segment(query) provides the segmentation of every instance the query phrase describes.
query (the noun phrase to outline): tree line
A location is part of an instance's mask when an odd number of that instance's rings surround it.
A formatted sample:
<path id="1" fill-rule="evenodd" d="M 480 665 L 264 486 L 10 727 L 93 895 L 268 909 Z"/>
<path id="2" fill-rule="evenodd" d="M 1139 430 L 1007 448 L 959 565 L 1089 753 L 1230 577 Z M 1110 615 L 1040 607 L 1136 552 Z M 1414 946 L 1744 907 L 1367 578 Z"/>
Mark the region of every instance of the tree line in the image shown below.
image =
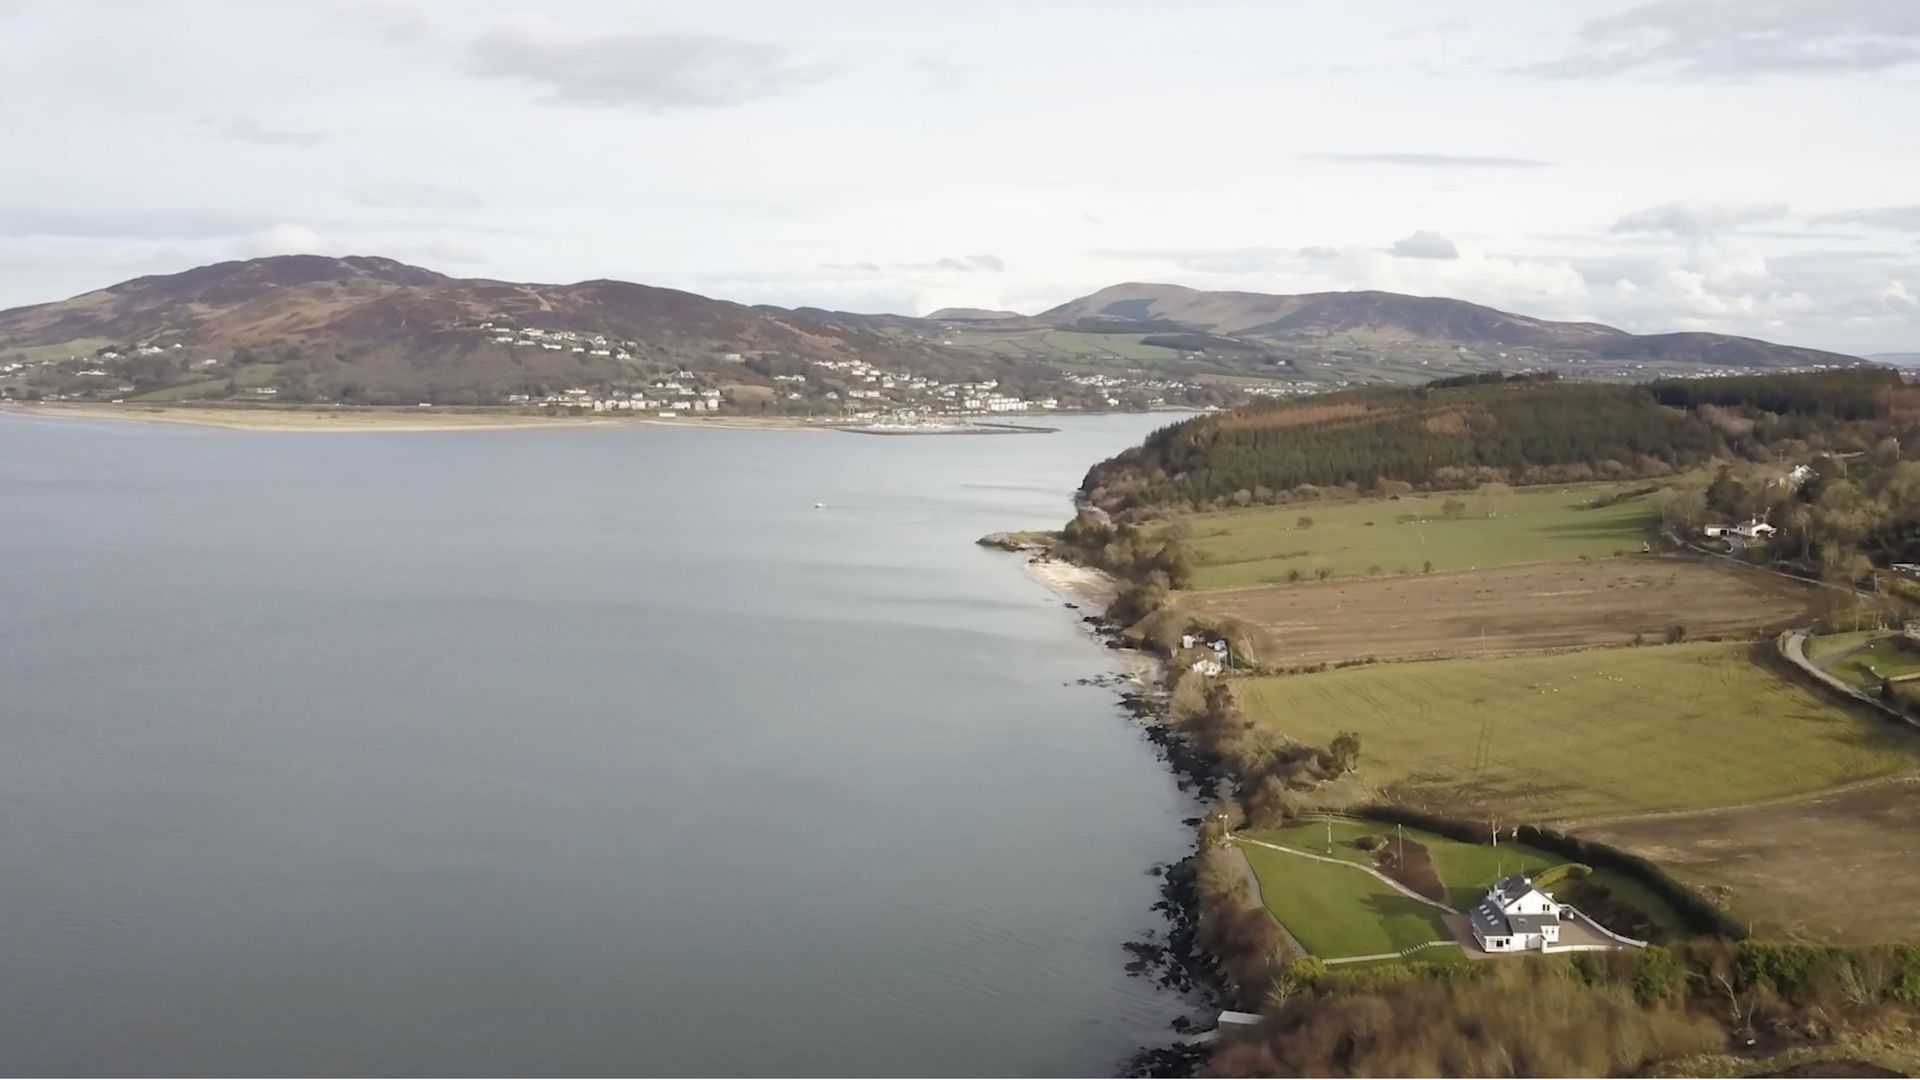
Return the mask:
<path id="1" fill-rule="evenodd" d="M 1088 500 L 1112 513 L 1157 509 L 1191 510 L 1282 502 L 1334 488 L 1360 491 L 1400 482 L 1423 490 L 1465 488 L 1489 481 L 1528 483 L 1667 476 L 1720 458 L 1765 460 L 1786 442 L 1848 444 L 1905 425 L 1908 392 L 1891 371 L 1851 370 L 1819 373 L 1669 381 L 1633 386 L 1566 383 L 1549 380 L 1471 377 L 1409 389 L 1365 389 L 1256 405 L 1173 424 L 1089 471 L 1081 490 Z"/>

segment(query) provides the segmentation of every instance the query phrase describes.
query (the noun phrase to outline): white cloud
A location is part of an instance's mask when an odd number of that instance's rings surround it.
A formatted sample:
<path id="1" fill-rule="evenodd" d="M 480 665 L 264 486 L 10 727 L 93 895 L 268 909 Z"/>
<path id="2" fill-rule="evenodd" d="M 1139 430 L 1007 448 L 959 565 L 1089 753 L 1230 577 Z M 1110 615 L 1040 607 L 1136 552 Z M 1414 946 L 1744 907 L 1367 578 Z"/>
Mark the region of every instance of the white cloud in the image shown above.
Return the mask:
<path id="1" fill-rule="evenodd" d="M 1903 205 L 1865 208 L 1824 214 L 1815 217 L 1815 222 L 1860 226 L 1897 231 L 1911 231 L 1920 232 L 1920 205 Z"/>
<path id="2" fill-rule="evenodd" d="M 1643 71 L 1700 79 L 1730 80 L 1772 75 L 1812 76 L 1880 72 L 1920 62 L 1920 8 L 1907 0 L 1652 0 L 1618 13 L 1595 18 L 1580 27 L 1575 48 L 1564 56 L 1529 68 L 1537 74 L 1565 77 L 1591 77 Z"/>
<path id="3" fill-rule="evenodd" d="M 305 225 L 283 222 L 249 238 L 246 250 L 249 255 L 260 256 L 318 253 L 321 247 L 321 238 L 315 230 Z"/>
<path id="4" fill-rule="evenodd" d="M 321 132 L 296 127 L 272 125 L 257 117 L 247 116 L 233 116 L 203 121 L 203 127 L 214 134 L 231 139 L 263 145 L 314 146 L 326 138 Z"/>
<path id="5" fill-rule="evenodd" d="M 1553 317 L 1597 317 L 1643 331 L 1699 325 L 1857 352 L 1920 347 L 1920 256 L 1920 146 L 1897 134 L 1920 104 L 1920 67 L 1881 67 L 1872 47 L 1903 46 L 1920 4 L 1882 0 L 1520 4 L 1489 20 L 1483 0 L 1428 0 L 1415 18 L 1366 5 L 1192 5 L 1153 17 L 1088 18 L 1080 7 L 982 0 L 929 35 L 924 10 L 843 0 L 655 6 L 576 0 L 512 20 L 510 3 L 346 0 L 310 5 L 206 0 L 186 5 L 123 5 L 106 21 L 73 4 L 12 5 L 0 43 L 0 68 L 35 93 L 35 107 L 7 113 L 8 182 L 0 215 L 0 306 L 42 301 L 131 277 L 268 249 L 376 253 L 509 280 L 629 279 L 752 303 L 1043 308 L 1123 279 L 1284 292 L 1370 287 L 1450 295 Z M 1542 56 L 1610 57 L 1614 78 L 1544 80 L 1512 70 Z M 1285 139 L 1252 130 L 1231 101 L 1274 101 L 1284 112 Z M 1438 226 L 1456 258 L 1395 257 L 1383 249 Z M 110 167 L 75 146 L 112 146 Z"/>
<path id="6" fill-rule="evenodd" d="M 572 32 L 538 16 L 521 16 L 501 23 L 473 41 L 467 60 L 468 69 L 478 75 L 519 79 L 546 87 L 554 101 L 593 106 L 636 106 L 653 109 L 732 106 L 781 93 L 837 74 L 837 65 L 799 57 L 788 46 L 723 34 L 679 32 Z"/>
<path id="7" fill-rule="evenodd" d="M 1460 257 L 1455 243 L 1439 233 L 1428 230 L 1419 230 L 1406 237 L 1394 242 L 1389 250 L 1392 255 L 1408 258 L 1452 260 Z"/>
<path id="8" fill-rule="evenodd" d="M 1623 215 L 1613 223 L 1610 230 L 1616 233 L 1660 233 L 1689 238 L 1707 237 L 1742 226 L 1777 220 L 1786 215 L 1787 207 L 1784 203 L 1757 203 L 1730 201 L 1687 200 L 1648 207 Z"/>
<path id="9" fill-rule="evenodd" d="M 1351 164 L 1379 164 L 1419 168 L 1458 169 L 1464 168 L 1523 169 L 1550 167 L 1552 162 L 1529 158 L 1414 152 L 1376 152 L 1372 153 L 1321 153 L 1306 155 L 1312 160 Z"/>

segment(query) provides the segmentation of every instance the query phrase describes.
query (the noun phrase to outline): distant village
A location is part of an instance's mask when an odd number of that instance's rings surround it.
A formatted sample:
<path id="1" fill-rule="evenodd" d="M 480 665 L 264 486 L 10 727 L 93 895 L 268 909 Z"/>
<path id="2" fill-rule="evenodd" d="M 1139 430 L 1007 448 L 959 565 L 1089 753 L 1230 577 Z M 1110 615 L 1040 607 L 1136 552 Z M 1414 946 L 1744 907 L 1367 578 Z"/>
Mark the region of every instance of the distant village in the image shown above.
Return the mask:
<path id="1" fill-rule="evenodd" d="M 1379 381 L 1338 378 L 1339 357 L 1303 359 L 1275 367 L 1272 378 L 1221 380 L 1156 372 L 1150 363 L 1091 372 L 1075 365 L 1013 387 L 995 378 L 941 378 L 854 359 L 809 359 L 764 352 L 722 351 L 675 359 L 638 341 L 597 332 L 525 325 L 499 315 L 451 325 L 448 330 L 495 348 L 565 354 L 585 362 L 593 377 L 556 388 L 551 381 L 492 391 L 466 389 L 456 396 L 330 393 L 269 357 L 236 348 L 230 356 L 212 356 L 180 342 L 144 341 L 105 346 L 89 354 L 51 357 L 0 353 L 0 400 L 61 401 L 211 401 L 329 405 L 492 406 L 574 414 L 646 415 L 666 419 L 720 414 L 801 416 L 884 425 L 1041 415 L 1059 412 L 1221 407 L 1251 400 L 1324 392 Z M 1460 355 L 1409 357 L 1399 362 L 1415 381 L 1425 369 L 1435 376 L 1462 372 L 1465 361 L 1485 362 L 1462 351 Z M 1516 373 L 1565 369 L 1567 359 L 1546 364 L 1530 354 L 1501 352 L 1494 359 Z M 1747 368 L 1698 368 L 1681 372 L 1632 366 L 1642 376 L 1714 378 L 1757 373 Z"/>

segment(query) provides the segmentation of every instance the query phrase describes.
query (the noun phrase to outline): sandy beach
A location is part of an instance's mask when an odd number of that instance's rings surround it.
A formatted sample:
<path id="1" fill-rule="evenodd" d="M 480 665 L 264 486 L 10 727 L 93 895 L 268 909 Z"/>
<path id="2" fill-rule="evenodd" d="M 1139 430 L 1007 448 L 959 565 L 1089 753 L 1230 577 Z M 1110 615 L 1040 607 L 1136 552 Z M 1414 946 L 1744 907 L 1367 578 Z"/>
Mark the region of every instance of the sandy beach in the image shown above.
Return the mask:
<path id="1" fill-rule="evenodd" d="M 1078 605 L 1086 615 L 1100 615 L 1117 595 L 1119 583 L 1105 572 L 1056 559 L 1030 556 L 1025 565 L 1030 576 L 1062 598 Z M 1112 657 L 1122 673 L 1144 687 L 1157 687 L 1161 677 L 1159 660 L 1150 653 L 1134 648 L 1113 650 Z"/>
<path id="2" fill-rule="evenodd" d="M 1087 608 L 1089 614 L 1100 614 L 1111 604 L 1118 593 L 1118 583 L 1103 571 L 1044 556 L 1029 557 L 1026 564 L 1029 575 L 1062 597 Z"/>

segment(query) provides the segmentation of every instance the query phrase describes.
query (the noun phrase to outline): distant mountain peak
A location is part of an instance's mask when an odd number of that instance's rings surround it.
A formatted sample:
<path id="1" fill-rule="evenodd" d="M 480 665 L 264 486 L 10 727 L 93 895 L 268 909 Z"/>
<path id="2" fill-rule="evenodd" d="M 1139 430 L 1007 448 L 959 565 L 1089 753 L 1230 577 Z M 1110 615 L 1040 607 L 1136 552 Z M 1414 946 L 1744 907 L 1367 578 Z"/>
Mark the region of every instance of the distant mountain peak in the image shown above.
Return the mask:
<path id="1" fill-rule="evenodd" d="M 985 321 L 1027 318 L 1024 314 L 1015 311 L 962 307 L 944 307 L 925 315 L 926 319 L 940 321 Z"/>
<path id="2" fill-rule="evenodd" d="M 1286 294 L 1199 290 L 1172 284 L 1131 282 L 1110 286 L 1051 309 L 1038 317 L 1058 327 L 1112 329 L 1127 322 L 1162 333 L 1169 328 L 1235 337 L 1276 346 L 1316 346 L 1330 343 L 1350 347 L 1458 346 L 1479 349 L 1526 349 L 1554 355 L 1593 355 L 1615 360 L 1657 359 L 1729 366 L 1799 366 L 1858 363 L 1855 357 L 1729 335 L 1698 332 L 1638 335 L 1599 323 L 1553 321 L 1521 315 L 1462 300 L 1365 290 Z"/>

